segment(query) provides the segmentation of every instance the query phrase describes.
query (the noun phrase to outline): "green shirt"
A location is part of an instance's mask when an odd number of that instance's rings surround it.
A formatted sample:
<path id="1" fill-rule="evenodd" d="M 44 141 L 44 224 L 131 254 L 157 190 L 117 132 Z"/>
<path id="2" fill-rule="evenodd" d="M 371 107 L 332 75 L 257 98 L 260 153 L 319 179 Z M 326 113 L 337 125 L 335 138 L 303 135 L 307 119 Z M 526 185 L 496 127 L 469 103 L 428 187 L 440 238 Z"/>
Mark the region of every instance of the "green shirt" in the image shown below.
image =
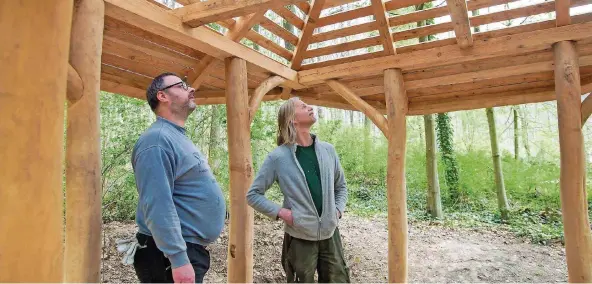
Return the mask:
<path id="1" fill-rule="evenodd" d="M 296 153 L 296 157 L 305 175 L 307 183 L 309 189 L 315 206 L 320 217 L 322 213 L 322 189 L 321 182 L 319 165 L 316 154 L 313 141 L 313 144 L 309 146 L 305 147 L 301 146 L 297 146 Z"/>

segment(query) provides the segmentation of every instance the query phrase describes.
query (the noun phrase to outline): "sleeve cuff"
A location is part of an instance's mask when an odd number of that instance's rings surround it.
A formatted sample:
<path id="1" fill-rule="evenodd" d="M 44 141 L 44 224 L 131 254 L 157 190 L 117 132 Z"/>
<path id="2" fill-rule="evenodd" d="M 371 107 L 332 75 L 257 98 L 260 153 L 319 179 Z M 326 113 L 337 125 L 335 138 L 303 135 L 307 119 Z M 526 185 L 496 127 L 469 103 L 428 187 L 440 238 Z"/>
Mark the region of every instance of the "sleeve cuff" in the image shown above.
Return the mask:
<path id="1" fill-rule="evenodd" d="M 176 268 L 180 267 L 189 263 L 190 263 L 188 256 L 186 251 L 182 251 L 173 255 L 168 256 L 170 263 L 171 261 L 171 266 L 173 269 Z"/>
<path id="2" fill-rule="evenodd" d="M 281 208 L 279 205 L 275 204 L 274 203 L 273 208 L 269 214 L 267 216 L 273 220 L 278 220 L 278 215 Z"/>

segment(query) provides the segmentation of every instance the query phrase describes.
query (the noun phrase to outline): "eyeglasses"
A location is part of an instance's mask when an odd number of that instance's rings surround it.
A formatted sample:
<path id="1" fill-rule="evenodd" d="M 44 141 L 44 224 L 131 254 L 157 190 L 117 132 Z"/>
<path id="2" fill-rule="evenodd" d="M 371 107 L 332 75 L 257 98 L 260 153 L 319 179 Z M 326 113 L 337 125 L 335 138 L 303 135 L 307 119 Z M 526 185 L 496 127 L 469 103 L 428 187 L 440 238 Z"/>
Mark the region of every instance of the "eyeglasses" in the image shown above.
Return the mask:
<path id="1" fill-rule="evenodd" d="M 188 91 L 189 87 L 186 82 L 182 81 L 178 82 L 163 88 L 158 91 L 163 91 L 172 87 L 179 85 L 181 85 L 182 88 L 186 91 Z"/>

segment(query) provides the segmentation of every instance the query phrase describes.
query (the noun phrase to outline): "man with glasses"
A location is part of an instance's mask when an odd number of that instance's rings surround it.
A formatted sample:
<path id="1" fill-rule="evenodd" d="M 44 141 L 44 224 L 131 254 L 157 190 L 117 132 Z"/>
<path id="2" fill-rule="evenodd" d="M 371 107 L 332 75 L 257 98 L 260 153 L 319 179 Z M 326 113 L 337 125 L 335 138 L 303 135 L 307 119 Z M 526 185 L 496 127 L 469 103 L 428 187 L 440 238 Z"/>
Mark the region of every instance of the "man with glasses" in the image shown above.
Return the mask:
<path id="1" fill-rule="evenodd" d="M 195 90 L 174 74 L 165 73 L 155 77 L 147 91 L 147 102 L 158 118 L 140 137 L 133 150 L 132 161 L 139 198 L 136 215 L 136 220 L 139 230 L 136 236 L 139 246 L 134 257 L 134 267 L 139 280 L 144 283 L 149 282 L 201 283 L 210 265 L 210 257 L 206 247 L 219 237 L 223 228 L 226 210 L 225 201 L 221 190 L 207 162 L 201 153 L 187 136 L 184 126 L 188 117 L 196 107 L 194 100 Z"/>

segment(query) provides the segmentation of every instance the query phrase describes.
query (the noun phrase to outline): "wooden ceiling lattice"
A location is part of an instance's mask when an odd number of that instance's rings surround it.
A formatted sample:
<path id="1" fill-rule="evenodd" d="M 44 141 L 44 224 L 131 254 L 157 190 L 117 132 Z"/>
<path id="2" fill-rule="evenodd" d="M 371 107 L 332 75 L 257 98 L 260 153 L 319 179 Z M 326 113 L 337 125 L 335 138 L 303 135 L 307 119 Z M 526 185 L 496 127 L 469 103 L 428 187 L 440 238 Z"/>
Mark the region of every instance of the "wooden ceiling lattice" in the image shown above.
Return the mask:
<path id="1" fill-rule="evenodd" d="M 592 78 L 592 12 L 569 15 L 579 7 L 592 5 L 592 0 L 520 1 L 508 0 L 444 0 L 436 2 L 421 0 L 393 0 L 385 2 L 378 0 L 314 0 L 310 2 L 303 0 L 221 1 L 178 0 L 175 10 L 152 0 L 106 0 L 106 14 L 102 62 L 102 90 L 144 99 L 145 89 L 153 77 L 165 71 L 177 73 L 198 89 L 198 103 L 223 103 L 226 83 L 223 59 L 232 56 L 245 58 L 248 68 L 248 86 L 251 91 L 271 76 L 278 75 L 286 79 L 282 85 L 272 90 L 264 99 L 279 99 L 282 92 L 292 94 L 319 105 L 353 109 L 342 97 L 324 83 L 328 80 L 339 80 L 350 88 L 362 99 L 383 112 L 385 107 L 382 69 L 402 68 L 409 102 L 409 114 L 416 114 L 553 100 L 553 72 L 551 44 L 561 40 L 578 41 L 583 91 L 589 91 Z M 432 3 L 430 8 L 417 10 L 415 6 Z M 520 25 L 499 25 L 511 21 Z"/>

